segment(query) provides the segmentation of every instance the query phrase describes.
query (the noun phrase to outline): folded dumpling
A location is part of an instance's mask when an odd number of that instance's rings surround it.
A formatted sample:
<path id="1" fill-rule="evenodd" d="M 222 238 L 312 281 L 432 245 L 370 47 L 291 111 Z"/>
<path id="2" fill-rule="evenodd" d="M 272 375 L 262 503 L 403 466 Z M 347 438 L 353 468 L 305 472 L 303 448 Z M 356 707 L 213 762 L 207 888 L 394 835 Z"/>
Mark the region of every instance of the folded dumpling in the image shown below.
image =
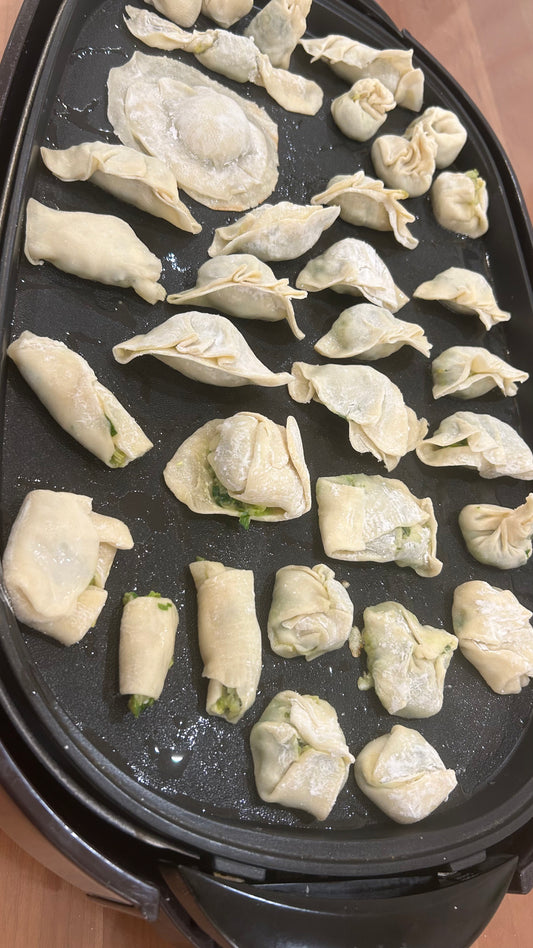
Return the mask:
<path id="1" fill-rule="evenodd" d="M 166 295 L 164 288 L 158 281 L 162 270 L 162 263 L 138 238 L 131 227 L 124 221 L 114 216 L 85 212 L 71 212 L 52 209 L 31 198 L 27 202 L 26 220 L 25 255 L 32 265 L 41 265 L 46 261 L 63 271 L 86 279 L 121 287 L 132 287 L 137 294 L 150 303 L 164 300 Z"/>
<path id="2" fill-rule="evenodd" d="M 489 202 L 486 182 L 475 169 L 470 171 L 457 173 L 443 172 L 435 179 L 430 193 L 433 212 L 438 223 L 444 228 L 465 236 L 478 238 L 487 232 L 489 225 L 487 212 Z"/>
<path id="3" fill-rule="evenodd" d="M 278 280 L 269 266 L 251 254 L 230 254 L 217 256 L 205 262 L 198 270 L 196 285 L 191 289 L 168 295 L 168 303 L 183 305 L 192 302 L 198 305 L 214 307 L 234 317 L 272 321 L 286 320 L 296 338 L 301 339 L 305 336 L 296 323 L 292 299 L 304 299 L 308 293 L 291 287 L 287 279 Z"/>
<path id="4" fill-rule="evenodd" d="M 494 388 L 499 388 L 504 396 L 515 396 L 518 390 L 518 383 L 526 381 L 529 377 L 528 373 L 515 368 L 483 347 L 454 346 L 442 352 L 432 363 L 433 395 L 435 399 L 448 395 L 462 399 L 471 399 L 482 396 Z"/>
<path id="5" fill-rule="evenodd" d="M 311 0 L 269 0 L 250 22 L 244 31 L 245 35 L 253 38 L 258 48 L 267 55 L 273 65 L 285 69 L 289 68 L 291 56 L 299 40 L 304 34 L 306 30 L 306 20 L 311 7 Z"/>
<path id="6" fill-rule="evenodd" d="M 277 571 L 268 619 L 268 636 L 273 652 L 287 658 L 303 656 L 309 661 L 325 653 L 338 649 L 347 641 L 352 628 L 354 607 L 344 585 L 336 579 L 334 571 L 324 564 L 318 564 L 312 568 L 298 565 L 285 566 Z"/>
<path id="7" fill-rule="evenodd" d="M 313 695 L 301 695 L 293 691 L 282 691 L 274 697 L 252 729 L 250 739 L 256 785 L 259 796 L 266 802 L 308 811 L 318 820 L 326 819 L 347 779 L 350 765 L 354 759 L 348 748 L 334 708 L 326 701 Z"/>
<path id="8" fill-rule="evenodd" d="M 354 140 L 363 142 L 369 140 L 378 130 L 386 120 L 388 112 L 395 108 L 396 102 L 392 93 L 378 78 L 368 77 L 356 81 L 348 91 L 333 99 L 331 106 L 331 114 L 338 128 L 348 137 Z"/>
<path id="9" fill-rule="evenodd" d="M 227 29 L 250 12 L 253 6 L 253 0 L 202 0 L 201 9 L 202 14 L 216 22 L 225 29 Z"/>
<path id="10" fill-rule="evenodd" d="M 327 62 L 336 74 L 352 84 L 357 80 L 368 77 L 378 78 L 392 93 L 398 105 L 414 111 L 419 111 L 422 105 L 424 85 L 424 75 L 421 69 L 412 67 L 413 50 L 393 49 L 375 49 L 356 40 L 340 35 L 332 34 L 322 38 L 300 40 L 300 44 L 314 61 L 321 59 Z"/>
<path id="11" fill-rule="evenodd" d="M 94 626 L 107 599 L 105 585 L 117 549 L 132 549 L 133 542 L 129 529 L 120 520 L 92 512 L 92 498 L 74 493 L 45 490 L 35 490 L 28 493 L 11 528 L 3 559 L 4 582 L 15 614 L 20 622 L 67 645 L 75 644 Z"/>
<path id="12" fill-rule="evenodd" d="M 205 424 L 183 442 L 165 468 L 164 477 L 170 490 L 193 511 L 204 514 L 224 514 L 238 518 L 243 526 L 248 527 L 250 520 L 279 521 L 299 517 L 311 508 L 309 473 L 306 466 L 299 429 L 294 417 L 288 416 L 286 427 L 276 424 L 261 414 L 243 411 L 225 419 L 216 419 Z"/>
<path id="13" fill-rule="evenodd" d="M 349 223 L 380 231 L 392 231 L 396 240 L 408 249 L 414 249 L 418 244 L 418 240 L 412 235 L 407 226 L 415 220 L 415 216 L 408 211 L 400 202 L 409 195 L 405 191 L 398 189 L 387 189 L 382 182 L 366 176 L 362 170 L 352 175 L 337 175 L 330 180 L 325 191 L 311 198 L 311 204 L 339 205 L 341 218 Z"/>
<path id="14" fill-rule="evenodd" d="M 230 387 L 252 384 L 271 387 L 287 384 L 292 378 L 289 372 L 273 373 L 257 358 L 240 332 L 230 321 L 220 315 L 193 311 L 174 315 L 160 325 L 145 334 L 136 336 L 113 347 L 113 354 L 118 363 L 125 364 L 143 355 L 151 355 L 190 378 L 209 384 Z"/>
<path id="15" fill-rule="evenodd" d="M 532 613 L 522 605 L 510 590 L 497 588 L 486 582 L 474 580 L 462 584 L 455 589 L 452 612 L 453 626 L 462 653 L 475 667 L 492 690 L 499 694 L 518 694 L 533 676 L 533 628 L 530 622 Z"/>
<path id="16" fill-rule="evenodd" d="M 293 377 L 288 385 L 289 394 L 297 402 L 307 403 L 314 400 L 348 421 L 350 442 L 355 451 L 363 453 L 369 452 L 385 464 L 387 470 L 392 470 L 403 456 L 416 447 L 423 439 L 428 427 L 426 419 L 418 419 L 414 411 L 405 404 L 401 391 L 388 377 L 369 366 L 323 365 L 312 365 L 296 361 L 291 370 Z"/>
<path id="17" fill-rule="evenodd" d="M 161 695 L 168 670 L 173 661 L 175 640 L 178 623 L 178 613 L 173 601 L 153 591 L 144 596 L 129 591 L 123 598 L 123 609 L 120 627 L 119 654 L 119 688 L 120 694 L 129 696 L 128 707 L 136 718 L 144 708 L 151 706 Z"/>
<path id="18" fill-rule="evenodd" d="M 196 587 L 198 607 L 198 637 L 200 653 L 204 664 L 202 675 L 209 680 L 206 703 L 207 714 L 223 717 L 230 723 L 236 723 L 252 705 L 255 700 L 262 667 L 261 650 L 261 633 L 256 614 L 253 571 L 231 568 L 217 561 L 199 560 L 190 564 L 190 570 Z"/>
<path id="19" fill-rule="evenodd" d="M 510 312 L 504 311 L 498 306 L 493 291 L 485 277 L 481 274 L 466 268 L 451 267 L 437 274 L 434 278 L 419 285 L 413 293 L 413 297 L 428 300 L 437 300 L 454 312 L 477 315 L 488 331 L 499 322 L 508 321 L 511 317 Z"/>
<path id="20" fill-rule="evenodd" d="M 316 292 L 326 289 L 331 289 L 339 293 L 346 293 L 357 296 L 362 295 L 371 302 L 395 312 L 408 302 L 408 298 L 395 283 L 386 265 L 369 243 L 353 238 L 346 238 L 331 245 L 324 253 L 308 262 L 298 275 L 295 285 L 300 289 Z"/>
<path id="21" fill-rule="evenodd" d="M 371 157 L 375 172 L 390 188 L 403 190 L 410 197 L 416 197 L 425 194 L 431 186 L 436 167 L 437 146 L 435 140 L 426 135 L 421 127 L 417 126 L 409 139 L 398 135 L 383 135 L 375 139 L 371 149 Z"/>
<path id="22" fill-rule="evenodd" d="M 501 569 L 511 569 L 525 565 L 531 557 L 533 532 L 533 494 L 529 493 L 524 504 L 514 509 L 487 503 L 467 505 L 461 511 L 459 517 L 459 525 L 466 545 L 470 553 L 481 563 Z"/>
<path id="23" fill-rule="evenodd" d="M 411 566 L 419 576 L 432 577 L 441 573 L 442 564 L 436 557 L 436 542 L 437 526 L 430 498 L 420 499 L 414 496 L 402 481 L 377 475 L 354 474 L 318 478 L 316 486 L 320 532 L 326 554 L 332 558 L 356 562 L 395 562 L 400 566 Z"/>
<path id="24" fill-rule="evenodd" d="M 458 644 L 457 638 L 444 630 L 421 624 L 415 615 L 398 602 L 387 601 L 364 609 L 362 639 L 367 658 L 368 672 L 359 685 L 365 689 L 373 686 L 382 704 L 389 713 L 405 718 L 425 718 L 437 714 L 442 708 L 445 676 L 454 652 Z"/>
<path id="25" fill-rule="evenodd" d="M 290 260 L 302 255 L 316 243 L 321 235 L 338 217 L 340 209 L 336 207 L 321 207 L 310 205 L 299 205 L 285 200 L 274 205 L 266 203 L 251 211 L 231 224 L 216 229 L 213 241 L 208 250 L 210 258 L 222 254 L 245 254 L 252 255 L 263 261 L 273 261 Z"/>
<path id="26" fill-rule="evenodd" d="M 460 121 L 456 114 L 449 110 L 438 106 L 430 106 L 421 115 L 413 120 L 404 132 L 404 137 L 410 139 L 413 135 L 416 128 L 422 128 L 423 132 L 437 143 L 437 151 L 435 157 L 436 168 L 441 169 L 449 166 L 454 162 L 467 140 L 467 131 Z"/>
<path id="27" fill-rule="evenodd" d="M 174 59 L 135 52 L 125 65 L 111 69 L 108 80 L 108 116 L 115 132 L 123 144 L 157 157 L 171 169 L 179 186 L 197 201 L 212 209 L 241 211 L 255 206 L 265 200 L 275 188 L 278 176 L 277 127 L 264 110 L 194 68 Z"/>
<path id="28" fill-rule="evenodd" d="M 200 14 L 202 6 L 202 0 L 145 0 L 146 3 L 152 6 L 159 12 L 174 22 L 183 27 L 189 27 L 193 25 Z"/>
<path id="29" fill-rule="evenodd" d="M 455 772 L 447 768 L 433 746 L 416 730 L 395 724 L 390 733 L 379 737 L 367 744 L 357 757 L 354 766 L 355 779 L 362 792 L 389 817 L 401 824 L 415 823 L 427 817 L 446 800 L 457 784 Z"/>
<path id="30" fill-rule="evenodd" d="M 407 345 L 419 351 L 427 357 L 432 347 L 420 325 L 398 319 L 386 309 L 370 303 L 361 303 L 343 310 L 328 332 L 313 347 L 322 355 L 331 359 L 342 359 L 354 357 L 369 361 L 382 359 L 399 350 L 402 346 Z"/>
<path id="31" fill-rule="evenodd" d="M 514 429 L 508 424 L 491 415 L 462 411 L 453 414 L 444 419 L 434 434 L 417 446 L 416 453 L 422 462 L 434 467 L 461 466 L 477 469 L 481 476 L 489 479 L 504 476 L 525 480 L 533 480 L 533 455 L 530 449 Z"/>

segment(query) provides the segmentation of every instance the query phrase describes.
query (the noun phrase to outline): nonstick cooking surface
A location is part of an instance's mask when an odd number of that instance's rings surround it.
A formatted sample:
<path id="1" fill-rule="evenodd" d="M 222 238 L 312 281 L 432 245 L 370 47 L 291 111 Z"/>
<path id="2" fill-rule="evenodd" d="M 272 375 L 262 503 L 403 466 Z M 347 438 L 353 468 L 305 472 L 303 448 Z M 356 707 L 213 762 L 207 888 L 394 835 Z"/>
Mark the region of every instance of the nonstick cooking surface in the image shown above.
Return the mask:
<path id="1" fill-rule="evenodd" d="M 3 544 L 26 492 L 38 487 L 90 494 L 95 511 L 124 519 L 133 532 L 134 551 L 118 553 L 107 584 L 109 598 L 97 624 L 79 644 L 68 649 L 13 622 L 2 628 L 3 645 L 10 667 L 61 754 L 65 753 L 87 783 L 172 840 L 196 835 L 205 846 L 243 844 L 268 858 L 347 859 L 353 864 L 430 852 L 437 840 L 445 848 L 518 815 L 529 805 L 532 687 L 515 696 L 496 696 L 457 651 L 447 674 L 443 710 L 433 718 L 405 723 L 420 730 L 457 774 L 458 788 L 431 818 L 413 827 L 397 827 L 365 799 L 350 777 L 325 825 L 302 812 L 263 804 L 255 791 L 249 747 L 250 728 L 279 689 L 315 694 L 333 703 L 352 753 L 399 722 L 382 708 L 374 693 L 358 691 L 357 680 L 366 668 L 364 656 L 354 660 L 347 646 L 310 662 L 277 658 L 267 645 L 266 622 L 276 569 L 290 563 L 328 563 L 349 586 L 358 626 L 365 607 L 388 599 L 400 601 L 423 622 L 450 630 L 453 589 L 469 578 L 512 589 L 523 604 L 532 609 L 531 566 L 505 573 L 479 565 L 463 548 L 456 515 L 466 503 L 489 502 L 515 507 L 524 501 L 529 484 L 504 478 L 489 482 L 463 469 L 430 469 L 410 453 L 389 476 L 403 480 L 417 497 L 432 497 L 439 526 L 437 554 L 445 563 L 441 576 L 427 580 L 395 565 L 353 564 L 326 560 L 320 540 L 314 489 L 317 476 L 359 472 L 388 474 L 370 455 L 357 455 L 349 445 L 347 424 L 316 403 L 296 405 L 284 388 L 218 388 L 191 381 L 149 356 L 120 367 L 110 353 L 115 344 L 162 322 L 177 309 L 165 303 L 151 307 L 133 293 L 71 277 L 49 266 L 31 267 L 21 252 L 23 210 L 30 194 L 52 207 L 117 214 L 163 261 L 162 281 L 169 294 L 193 285 L 215 229 L 240 215 L 210 211 L 181 194 L 204 230 L 194 237 L 122 203 L 87 183 L 59 183 L 40 163 L 36 146 L 66 147 L 87 140 L 117 141 L 106 116 L 108 70 L 127 61 L 136 48 L 157 55 L 132 37 L 122 22 L 123 4 L 114 0 L 67 3 L 37 94 L 21 158 L 3 267 L 3 317 L 7 339 L 27 330 L 61 340 L 85 357 L 100 379 L 127 406 L 154 443 L 152 451 L 123 470 L 108 470 L 56 425 L 12 364 L 6 365 L 6 404 L 1 499 Z M 486 332 L 477 318 L 456 316 L 437 303 L 410 300 L 398 316 L 424 325 L 435 356 L 452 344 L 483 345 L 522 369 L 531 369 L 531 293 L 506 196 L 481 123 L 475 123 L 440 80 L 426 69 L 424 108 L 434 103 L 454 109 L 469 130 L 469 138 L 452 171 L 476 168 L 488 182 L 490 230 L 480 241 L 455 236 L 436 225 L 427 196 L 405 202 L 418 218 L 411 231 L 421 240 L 414 252 L 402 248 L 391 236 L 336 221 L 313 249 L 299 259 L 271 265 L 277 275 L 294 283 L 304 263 L 338 240 L 352 235 L 373 244 L 409 297 L 418 284 L 450 266 L 469 267 L 488 276 L 500 305 L 514 314 L 511 323 Z M 278 524 L 252 523 L 248 532 L 227 516 L 202 517 L 191 512 L 167 490 L 162 470 L 181 442 L 206 421 L 244 410 L 259 411 L 281 424 L 294 414 L 300 427 L 313 489 L 313 509 L 300 519 Z M 256 704 L 236 726 L 205 714 L 206 683 L 197 646 L 196 595 L 187 565 L 198 556 L 254 571 L 258 615 L 264 638 L 263 670 Z M 324 105 L 315 118 L 285 112 L 260 89 L 212 76 L 265 108 L 279 125 L 281 174 L 270 201 L 308 202 L 336 174 L 363 169 L 373 177 L 369 143 L 351 142 L 334 126 L 328 105 L 348 86 L 298 48 L 290 68 L 320 82 L 325 92 Z M 118 692 L 118 644 L 122 594 L 132 588 L 143 594 L 154 588 L 175 601 L 180 615 L 175 658 L 160 700 L 135 721 Z M 432 400 L 430 360 L 409 348 L 373 365 L 399 385 L 408 404 L 435 429 L 443 417 L 461 409 L 491 413 L 515 426 L 533 444 L 531 380 L 514 400 L 491 394 L 467 404 L 448 398 Z M 341 311 L 359 300 L 326 291 L 295 302 L 296 318 L 307 337 L 297 342 L 285 323 L 235 322 L 258 356 L 274 371 L 289 370 L 293 361 L 326 362 L 312 347 Z M 316 2 L 308 20 L 309 34 L 346 33 L 374 46 L 401 45 L 381 25 L 346 5 Z M 380 133 L 402 132 L 415 114 L 399 108 L 390 113 Z M 202 69 L 192 56 L 174 52 L 178 58 Z"/>

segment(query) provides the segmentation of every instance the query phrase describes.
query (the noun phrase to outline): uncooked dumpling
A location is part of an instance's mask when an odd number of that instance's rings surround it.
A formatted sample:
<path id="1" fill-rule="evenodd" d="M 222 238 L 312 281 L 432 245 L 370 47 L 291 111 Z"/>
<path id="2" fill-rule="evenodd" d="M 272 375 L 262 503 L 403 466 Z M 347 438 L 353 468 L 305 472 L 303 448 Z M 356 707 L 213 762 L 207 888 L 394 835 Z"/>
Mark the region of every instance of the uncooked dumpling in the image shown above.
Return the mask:
<path id="1" fill-rule="evenodd" d="M 504 570 L 520 567 L 526 564 L 531 557 L 533 532 L 533 494 L 529 493 L 524 504 L 514 509 L 487 503 L 466 505 L 461 511 L 459 517 L 459 525 L 466 545 L 470 553 L 481 563 Z"/>
<path id="2" fill-rule="evenodd" d="M 434 278 L 419 285 L 413 293 L 413 297 L 428 300 L 437 300 L 454 312 L 477 315 L 487 330 L 499 322 L 508 321 L 511 317 L 510 312 L 504 311 L 498 306 L 493 291 L 485 277 L 481 274 L 465 268 L 452 267 L 437 274 Z"/>
<path id="3" fill-rule="evenodd" d="M 378 130 L 386 120 L 388 112 L 395 108 L 396 102 L 392 93 L 379 79 L 369 77 L 356 81 L 350 89 L 333 100 L 331 104 L 331 113 L 336 124 L 345 135 L 354 140 L 363 142 L 369 140 Z"/>
<path id="4" fill-rule="evenodd" d="M 421 127 L 417 126 L 410 139 L 396 135 L 383 135 L 375 139 L 371 149 L 372 162 L 378 178 L 383 180 L 388 187 L 402 190 L 410 197 L 416 197 L 426 193 L 431 185 L 436 166 L 435 159 L 437 151 L 437 146 L 434 140 L 426 135 Z"/>
<path id="5" fill-rule="evenodd" d="M 293 259 L 303 254 L 315 244 L 321 235 L 338 217 L 340 208 L 336 207 L 325 208 L 312 205 L 319 203 L 315 201 L 310 205 L 299 205 L 285 200 L 276 204 L 264 204 L 229 225 L 216 229 L 213 241 L 207 252 L 211 257 L 223 254 L 243 253 L 252 255 L 263 261 L 277 261 Z"/>
<path id="6" fill-rule="evenodd" d="M 145 0 L 145 2 L 152 6 L 159 12 L 174 22 L 183 27 L 189 27 L 193 25 L 200 14 L 202 5 L 202 0 Z"/>
<path id="7" fill-rule="evenodd" d="M 153 591 L 146 595 L 139 595 L 134 592 L 124 594 L 120 630 L 119 653 L 119 688 L 120 694 L 129 696 L 128 706 L 136 718 L 147 707 L 151 706 L 161 695 L 166 677 L 173 660 L 176 633 L 178 624 L 178 612 L 173 602 Z"/>
<path id="8" fill-rule="evenodd" d="M 447 167 L 453 163 L 467 140 L 467 132 L 455 113 L 437 106 L 433 106 L 428 108 L 418 117 L 412 121 L 404 133 L 405 138 L 410 139 L 413 135 L 416 128 L 421 128 L 426 135 L 434 139 L 437 146 L 435 158 L 437 170 Z"/>
<path id="9" fill-rule="evenodd" d="M 465 236 L 478 238 L 487 232 L 489 225 L 487 212 L 489 203 L 486 182 L 475 169 L 462 173 L 443 172 L 435 179 L 430 193 L 433 212 L 437 221 L 443 228 Z"/>
<path id="10" fill-rule="evenodd" d="M 368 361 L 372 361 L 384 358 L 397 351 L 404 345 L 413 347 L 427 357 L 432 347 L 420 325 L 398 319 L 386 309 L 370 303 L 361 303 L 343 310 L 328 332 L 313 347 L 322 355 L 331 359 L 344 359 L 354 357 Z"/>
<path id="11" fill-rule="evenodd" d="M 482 347 L 454 346 L 442 352 L 432 363 L 433 395 L 435 399 L 448 395 L 462 399 L 472 399 L 481 396 L 498 387 L 504 396 L 515 396 L 518 390 L 518 383 L 526 381 L 529 377 L 528 373 L 514 368 L 502 359 Z"/>
<path id="12" fill-rule="evenodd" d="M 311 0 L 269 0 L 250 22 L 244 31 L 245 35 L 253 38 L 257 46 L 270 60 L 274 66 L 289 69 L 291 55 L 299 40 L 304 34 L 306 30 L 306 19 L 311 7 Z"/>
<path id="13" fill-rule="evenodd" d="M 432 436 L 425 439 L 415 450 L 421 462 L 434 467 L 461 466 L 477 469 L 481 476 L 489 479 L 504 476 L 525 480 L 533 480 L 533 455 L 530 449 L 514 429 L 508 424 L 488 414 L 477 414 L 472 412 L 460 411 L 445 418 Z"/>
<path id="14" fill-rule="evenodd" d="M 201 10 L 202 14 L 216 22 L 225 29 L 227 29 L 250 12 L 253 6 L 253 0 L 202 0 Z"/>

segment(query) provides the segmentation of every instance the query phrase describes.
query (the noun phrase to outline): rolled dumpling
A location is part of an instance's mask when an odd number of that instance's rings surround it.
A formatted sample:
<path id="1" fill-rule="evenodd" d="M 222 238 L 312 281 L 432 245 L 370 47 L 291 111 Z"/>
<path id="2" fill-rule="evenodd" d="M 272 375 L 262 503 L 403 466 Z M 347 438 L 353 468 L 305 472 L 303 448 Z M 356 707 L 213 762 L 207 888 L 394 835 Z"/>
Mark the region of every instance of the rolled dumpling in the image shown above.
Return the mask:
<path id="1" fill-rule="evenodd" d="M 152 705 L 161 695 L 168 670 L 173 661 L 176 632 L 178 625 L 178 612 L 173 601 L 153 591 L 143 597 L 133 592 L 126 593 L 123 599 L 123 609 L 120 627 L 119 652 L 119 694 L 129 696 L 128 708 L 137 718 L 143 709 Z"/>
<path id="2" fill-rule="evenodd" d="M 495 587 L 486 582 L 474 580 L 464 583 L 455 589 L 452 613 L 454 631 L 458 638 L 461 651 L 467 660 L 472 663 L 492 690 L 498 694 L 518 694 L 533 676 L 533 628 L 530 622 L 532 613 L 522 605 L 511 591 Z"/>
<path id="3" fill-rule="evenodd" d="M 388 268 L 370 244 L 354 238 L 346 238 L 331 245 L 325 252 L 311 260 L 299 273 L 296 282 L 297 288 L 313 292 L 330 289 L 336 292 L 365 297 L 368 301 L 396 313 L 409 299 L 395 283 Z"/>
<path id="4" fill-rule="evenodd" d="M 370 303 L 361 303 L 343 310 L 328 332 L 318 340 L 314 347 L 317 352 L 330 359 L 342 359 L 354 357 L 368 361 L 375 361 L 389 356 L 405 345 L 412 347 L 428 357 L 432 348 L 421 325 L 398 319 L 386 309 Z"/>
<path id="5" fill-rule="evenodd" d="M 503 310 L 497 304 L 493 290 L 485 277 L 481 274 L 466 268 L 451 267 L 437 274 L 434 278 L 419 285 L 413 293 L 413 297 L 428 300 L 437 300 L 454 312 L 477 315 L 488 331 L 497 323 L 507 321 L 511 318 L 511 313 Z"/>
<path id="6" fill-rule="evenodd" d="M 253 571 L 228 567 L 219 562 L 200 560 L 190 564 L 190 570 L 196 587 L 198 607 L 198 641 L 203 664 L 202 676 L 209 680 L 206 703 L 207 714 L 223 717 L 230 723 L 237 723 L 255 701 L 261 670 L 261 632 L 256 615 Z"/>
<path id="7" fill-rule="evenodd" d="M 389 713 L 408 719 L 431 717 L 442 709 L 445 676 L 454 652 L 458 644 L 457 638 L 444 630 L 421 624 L 415 615 L 398 602 L 387 601 L 364 609 L 362 639 L 367 658 L 368 673 L 360 684 L 364 689 L 373 686 L 380 701 Z"/>
<path id="8" fill-rule="evenodd" d="M 531 557 L 533 532 L 533 494 L 529 493 L 524 504 L 514 509 L 492 504 L 474 504 L 463 507 L 459 516 L 459 524 L 466 546 L 473 557 L 481 563 L 501 569 L 512 569 L 525 565 Z"/>
<path id="9" fill-rule="evenodd" d="M 268 619 L 268 636 L 273 652 L 286 658 L 303 656 L 309 661 L 319 656 L 342 647 L 348 639 L 352 628 L 354 607 L 344 585 L 336 579 L 334 571 L 324 564 L 319 564 L 311 568 L 298 565 L 285 566 L 277 571 Z"/>
<path id="10" fill-rule="evenodd" d="M 392 93 L 378 78 L 368 77 L 356 81 L 348 91 L 333 99 L 331 106 L 331 114 L 338 128 L 348 137 L 354 140 L 362 142 L 369 140 L 378 130 L 386 120 L 388 112 L 395 108 L 396 102 Z"/>
<path id="11" fill-rule="evenodd" d="M 252 37 L 259 49 L 267 55 L 273 65 L 285 69 L 289 68 L 291 56 L 298 42 L 306 30 L 306 20 L 311 7 L 311 0 L 269 0 L 250 22 L 244 32 L 246 36 Z"/>
<path id="12" fill-rule="evenodd" d="M 489 479 L 504 476 L 525 480 L 533 480 L 533 455 L 530 449 L 514 429 L 508 424 L 491 415 L 463 411 L 454 413 L 443 420 L 435 433 L 420 443 L 415 451 L 422 462 L 434 467 L 463 466 L 476 469 L 482 477 Z"/>
<path id="13" fill-rule="evenodd" d="M 487 210 L 489 202 L 486 182 L 475 169 L 470 171 L 457 173 L 443 172 L 434 180 L 430 194 L 433 212 L 437 221 L 443 228 L 471 238 L 478 238 L 487 232 L 489 225 Z"/>
<path id="14" fill-rule="evenodd" d="M 94 213 L 62 211 L 50 208 L 31 198 L 27 203 L 24 253 L 31 264 L 38 265 L 49 262 L 62 271 L 93 281 L 124 288 L 130 287 L 145 300 L 151 304 L 165 299 L 166 293 L 159 281 L 162 268 L 161 261 L 139 240 L 130 226 L 118 217 Z"/>
<path id="15" fill-rule="evenodd" d="M 426 193 L 431 186 L 436 167 L 437 146 L 433 138 L 426 135 L 421 127 L 417 126 L 410 139 L 396 135 L 383 135 L 375 139 L 371 149 L 371 157 L 374 169 L 378 177 L 390 188 L 403 190 L 410 197 L 417 197 Z"/>
<path id="16" fill-rule="evenodd" d="M 437 526 L 430 498 L 420 499 L 414 496 L 402 481 L 377 475 L 354 474 L 318 478 L 316 488 L 320 532 L 325 552 L 330 558 L 355 562 L 395 562 L 400 566 L 410 566 L 419 576 L 430 577 L 439 575 L 443 564 L 436 558 L 436 544 Z"/>
<path id="17" fill-rule="evenodd" d="M 404 138 L 411 139 L 416 129 L 421 128 L 425 134 L 434 140 L 437 146 L 435 160 L 437 169 L 442 169 L 447 167 L 455 161 L 467 140 L 467 131 L 455 113 L 450 110 L 437 106 L 433 106 L 428 108 L 418 117 L 413 120 L 404 132 Z"/>
<path id="18" fill-rule="evenodd" d="M 133 542 L 129 529 L 120 520 L 92 512 L 92 498 L 74 493 L 45 490 L 34 490 L 27 493 L 11 529 L 2 562 L 5 586 L 16 617 L 20 622 L 68 646 L 79 642 L 95 624 L 107 599 L 105 586 L 117 549 L 132 549 Z"/>
<path id="19" fill-rule="evenodd" d="M 143 355 L 151 355 L 187 377 L 208 384 L 230 387 L 252 384 L 270 387 L 287 384 L 293 377 L 287 372 L 275 373 L 270 371 L 255 355 L 238 329 L 228 320 L 220 315 L 193 311 L 174 315 L 144 335 L 135 336 L 113 347 L 113 354 L 118 363 L 125 364 Z"/>
<path id="20" fill-rule="evenodd" d="M 447 768 L 433 746 L 416 730 L 395 724 L 390 733 L 377 738 L 366 745 L 357 757 L 354 766 L 355 779 L 362 792 L 389 817 L 401 824 L 415 823 L 427 817 L 446 800 L 457 784 L 455 772 Z"/>
<path id="21" fill-rule="evenodd" d="M 327 819 L 347 779 L 350 765 L 354 759 L 348 748 L 334 708 L 326 701 L 313 695 L 301 695 L 293 691 L 284 691 L 276 694 L 252 729 L 250 739 L 256 785 L 259 796 L 266 802 L 306 810 L 319 820 Z"/>
<path id="22" fill-rule="evenodd" d="M 143 455 L 154 446 L 134 419 L 111 392 L 100 383 L 86 360 L 59 341 L 36 335 L 26 330 L 7 348 L 7 353 L 40 400 L 60 426 L 110 468 L 125 467 L 129 462 Z"/>
<path id="23" fill-rule="evenodd" d="M 315 365 L 297 362 L 292 365 L 291 373 L 293 377 L 288 385 L 289 394 L 297 402 L 307 403 L 312 400 L 319 402 L 331 411 L 348 421 L 350 442 L 355 451 L 363 453 L 369 452 L 386 466 L 387 470 L 392 470 L 403 456 L 416 447 L 423 439 L 428 427 L 426 419 L 418 419 L 414 411 L 405 404 L 401 391 L 388 377 L 369 366 Z"/>
<path id="24" fill-rule="evenodd" d="M 432 363 L 433 397 L 437 399 L 447 395 L 462 399 L 472 399 L 483 395 L 495 388 L 499 388 L 504 396 L 515 396 L 518 390 L 518 384 L 526 381 L 529 377 L 528 373 L 515 368 L 483 347 L 454 346 L 442 352 Z"/>
<path id="25" fill-rule="evenodd" d="M 262 261 L 277 261 L 294 259 L 308 251 L 318 240 L 323 232 L 333 224 L 341 210 L 337 207 L 319 207 L 311 205 L 298 205 L 285 200 L 274 205 L 265 204 L 255 209 L 233 223 L 215 230 L 214 239 L 208 250 L 209 256 L 213 257 L 222 254 L 245 254 L 252 255 Z"/>
<path id="26" fill-rule="evenodd" d="M 205 424 L 183 442 L 165 468 L 164 477 L 167 485 L 177 498 L 195 512 L 205 514 L 224 514 L 238 518 L 241 524 L 247 527 L 252 519 L 272 522 L 296 518 L 307 512 L 311 506 L 309 473 L 305 461 L 299 429 L 294 417 L 288 416 L 286 427 L 276 424 L 261 414 L 250 412 L 240 412 L 226 419 L 216 419 Z"/>

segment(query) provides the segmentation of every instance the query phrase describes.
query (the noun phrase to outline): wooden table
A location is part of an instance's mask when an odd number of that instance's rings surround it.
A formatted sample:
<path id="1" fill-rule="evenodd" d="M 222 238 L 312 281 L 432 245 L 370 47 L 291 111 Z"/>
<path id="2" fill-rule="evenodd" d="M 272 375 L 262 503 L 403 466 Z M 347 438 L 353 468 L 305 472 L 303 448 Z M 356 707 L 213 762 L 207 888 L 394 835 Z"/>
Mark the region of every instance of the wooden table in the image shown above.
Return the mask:
<path id="1" fill-rule="evenodd" d="M 511 160 L 530 212 L 533 217 L 533 0 L 506 0 L 504 8 L 499 0 L 381 0 L 381 5 L 399 27 L 406 29 L 434 55 L 463 86 L 489 120 Z M 2 883 L 0 898 L 0 942 L 8 948 L 163 948 L 166 943 L 143 921 L 104 908 L 39 864 L 0 831 L 0 876 Z M 489 926 L 476 942 L 474 948 L 533 948 L 533 893 L 528 896 L 507 896 Z M 22 0 L 0 0 L 0 54 L 4 48 Z"/>

